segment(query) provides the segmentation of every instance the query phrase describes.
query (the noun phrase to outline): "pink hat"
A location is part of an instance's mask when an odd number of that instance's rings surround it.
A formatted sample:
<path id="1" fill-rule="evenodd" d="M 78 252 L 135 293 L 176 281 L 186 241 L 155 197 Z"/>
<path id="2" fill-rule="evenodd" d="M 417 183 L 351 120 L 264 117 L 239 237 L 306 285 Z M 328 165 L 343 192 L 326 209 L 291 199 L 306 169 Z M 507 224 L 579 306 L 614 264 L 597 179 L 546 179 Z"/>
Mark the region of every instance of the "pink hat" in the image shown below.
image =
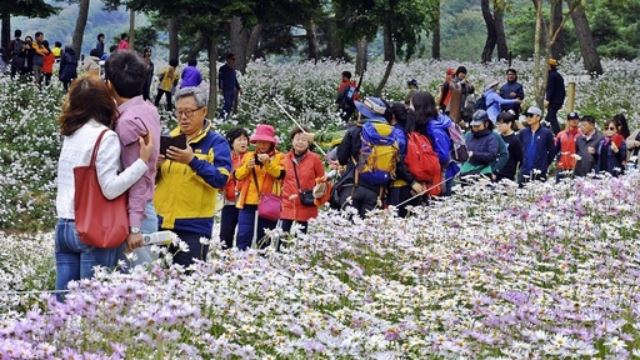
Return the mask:
<path id="1" fill-rule="evenodd" d="M 264 141 L 273 143 L 276 146 L 278 142 L 275 136 L 275 129 L 271 125 L 263 124 L 258 124 L 255 133 L 251 136 L 250 141 L 252 143 L 259 141 Z"/>

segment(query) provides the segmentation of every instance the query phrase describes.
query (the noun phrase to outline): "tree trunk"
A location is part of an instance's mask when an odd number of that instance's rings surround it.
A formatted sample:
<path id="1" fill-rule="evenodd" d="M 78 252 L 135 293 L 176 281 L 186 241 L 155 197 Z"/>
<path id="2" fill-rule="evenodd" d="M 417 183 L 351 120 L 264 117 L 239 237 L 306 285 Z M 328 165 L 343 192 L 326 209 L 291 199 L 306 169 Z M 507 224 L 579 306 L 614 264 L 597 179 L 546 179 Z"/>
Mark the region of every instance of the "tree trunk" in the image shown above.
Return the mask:
<path id="1" fill-rule="evenodd" d="M 79 0 L 79 11 L 72 40 L 72 47 L 74 50 L 78 59 L 81 57 L 82 42 L 87 21 L 88 16 L 89 6 L 90 0 Z"/>
<path id="2" fill-rule="evenodd" d="M 245 55 L 245 64 L 247 64 L 252 60 L 254 55 L 257 50 L 260 40 L 262 33 L 262 23 L 258 23 L 253 27 L 249 36 L 247 48 Z"/>
<path id="3" fill-rule="evenodd" d="M 388 45 L 390 58 L 389 57 L 384 75 L 377 87 L 374 94 L 379 97 L 382 95 L 382 92 L 390 76 L 392 68 L 395 62 L 395 47 L 391 35 L 393 31 L 392 18 L 392 12 L 390 11 L 385 14 L 385 20 L 384 27 L 385 39 L 388 34 L 390 40 L 387 45 L 385 41 L 385 53 Z"/>
<path id="4" fill-rule="evenodd" d="M 338 21 L 336 17 L 332 18 L 334 19 L 329 20 L 329 24 L 328 29 L 329 36 L 328 51 L 330 58 L 335 60 L 344 58 L 344 43 L 338 34 L 338 30 L 339 26 Z"/>
<path id="5" fill-rule="evenodd" d="M 209 65 L 209 93 L 208 114 L 208 118 L 215 118 L 217 110 L 217 87 L 217 61 L 218 57 L 217 46 L 217 39 L 213 37 L 209 37 L 203 34 L 207 40 L 207 49 Z"/>
<path id="6" fill-rule="evenodd" d="M 542 20 L 542 0 L 533 0 L 536 8 L 536 16 L 534 44 L 534 99 L 537 105 L 542 109 L 543 107 L 544 91 L 543 84 L 547 75 L 545 62 L 541 62 L 542 53 L 541 55 Z"/>
<path id="7" fill-rule="evenodd" d="M 230 51 L 235 55 L 236 59 L 236 69 L 242 73 L 244 73 L 246 68 L 246 58 L 245 53 L 249 35 L 244 27 L 241 17 L 237 16 L 233 16 L 231 20 L 229 29 Z"/>
<path id="8" fill-rule="evenodd" d="M 551 0 L 551 16 L 550 27 L 552 30 L 548 33 L 554 34 L 559 27 L 562 26 L 563 14 L 563 5 L 562 0 Z M 551 47 L 551 57 L 559 59 L 563 56 L 565 51 L 564 31 L 565 30 L 561 29 L 557 37 L 553 43 Z"/>
<path id="9" fill-rule="evenodd" d="M 1 14 L 2 28 L 0 44 L 0 47 L 7 50 L 10 44 L 11 38 L 11 16 L 8 12 L 7 14 Z M 7 62 L 9 61 L 6 51 L 4 54 L 5 58 L 4 60 Z"/>
<path id="10" fill-rule="evenodd" d="M 570 14 L 576 31 L 576 35 L 579 43 L 584 62 L 585 69 L 591 74 L 601 75 L 603 71 L 600 59 L 584 9 L 581 5 L 576 7 L 575 11 Z M 571 6 L 571 0 L 568 0 L 569 6 Z"/>
<path id="11" fill-rule="evenodd" d="M 390 62 L 394 59 L 395 55 L 395 51 L 392 34 L 391 32 L 392 30 L 390 26 L 384 26 L 383 30 L 384 50 L 384 62 Z M 389 17 L 386 14 L 385 17 Z"/>
<path id="12" fill-rule="evenodd" d="M 135 37 L 135 11 L 132 9 L 130 9 L 129 20 L 129 49 L 132 50 L 134 49 Z"/>
<path id="13" fill-rule="evenodd" d="M 498 54 L 498 59 L 509 59 L 509 53 L 506 38 L 504 27 L 504 20 L 503 22 L 504 14 L 504 7 L 500 6 L 496 6 L 494 9 L 494 18 L 495 22 L 496 38 Z"/>
<path id="14" fill-rule="evenodd" d="M 307 24 L 306 29 L 306 35 L 308 43 L 308 60 L 314 60 L 314 63 L 317 63 L 319 56 L 319 48 L 317 40 L 317 27 L 314 19 L 310 19 Z"/>
<path id="15" fill-rule="evenodd" d="M 356 75 L 361 76 L 365 72 L 367 67 L 368 47 L 368 40 L 366 37 L 362 37 L 357 43 L 356 66 Z"/>
<path id="16" fill-rule="evenodd" d="M 178 61 L 179 59 L 179 49 L 178 26 L 178 22 L 176 18 L 170 18 L 168 22 L 169 44 L 169 58 L 171 62 L 173 60 Z"/>
<path id="17" fill-rule="evenodd" d="M 490 7 L 489 0 L 481 0 L 481 7 L 483 16 L 487 29 L 487 37 L 481 58 L 482 63 L 486 63 L 492 61 L 492 54 L 494 49 L 496 45 L 496 30 L 495 21 L 492 15 Z"/>
<path id="18" fill-rule="evenodd" d="M 441 56 L 440 47 L 441 38 L 440 37 L 440 2 L 439 0 L 436 8 L 437 10 L 434 16 L 433 21 L 434 21 L 433 25 L 432 34 L 432 59 L 439 60 Z"/>

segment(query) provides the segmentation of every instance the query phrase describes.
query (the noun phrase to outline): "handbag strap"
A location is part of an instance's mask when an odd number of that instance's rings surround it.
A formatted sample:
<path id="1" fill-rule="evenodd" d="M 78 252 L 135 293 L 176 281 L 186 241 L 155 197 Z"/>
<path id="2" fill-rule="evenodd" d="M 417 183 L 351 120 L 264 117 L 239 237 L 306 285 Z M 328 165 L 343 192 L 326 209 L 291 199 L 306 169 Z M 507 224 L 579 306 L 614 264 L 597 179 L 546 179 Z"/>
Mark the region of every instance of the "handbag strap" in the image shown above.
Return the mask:
<path id="1" fill-rule="evenodd" d="M 104 129 L 101 133 L 97 139 L 95 144 L 93 150 L 91 158 L 89 165 L 89 167 L 95 167 L 96 157 L 97 159 L 97 153 L 102 139 L 105 134 L 109 129 Z"/>
<path id="2" fill-rule="evenodd" d="M 291 160 L 290 158 L 291 162 L 292 163 L 294 172 L 297 185 L 299 191 L 303 191 L 302 190 L 299 179 L 297 171 L 297 167 L 296 163 L 292 157 Z"/>

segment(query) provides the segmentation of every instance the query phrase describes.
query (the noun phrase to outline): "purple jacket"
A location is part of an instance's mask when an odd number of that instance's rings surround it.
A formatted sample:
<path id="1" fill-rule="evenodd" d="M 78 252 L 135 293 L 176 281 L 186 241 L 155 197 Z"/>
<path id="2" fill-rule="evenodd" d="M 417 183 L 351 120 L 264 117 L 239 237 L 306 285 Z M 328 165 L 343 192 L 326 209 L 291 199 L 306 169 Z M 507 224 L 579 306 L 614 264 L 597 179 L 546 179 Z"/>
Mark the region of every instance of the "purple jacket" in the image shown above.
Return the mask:
<path id="1" fill-rule="evenodd" d="M 180 88 L 189 87 L 195 87 L 199 86 L 202 81 L 202 76 L 200 72 L 197 67 L 191 66 L 187 66 L 182 73 L 182 80 Z"/>

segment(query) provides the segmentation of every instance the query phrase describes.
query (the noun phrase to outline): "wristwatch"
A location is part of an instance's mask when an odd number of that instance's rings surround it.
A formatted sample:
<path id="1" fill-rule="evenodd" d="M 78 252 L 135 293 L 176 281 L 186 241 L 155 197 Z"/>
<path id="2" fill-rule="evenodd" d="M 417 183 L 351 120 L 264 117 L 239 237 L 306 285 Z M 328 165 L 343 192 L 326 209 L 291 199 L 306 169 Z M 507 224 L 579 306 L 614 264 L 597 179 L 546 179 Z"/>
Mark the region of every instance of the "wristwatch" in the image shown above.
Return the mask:
<path id="1" fill-rule="evenodd" d="M 140 234 L 141 230 L 139 227 L 130 227 L 130 234 Z"/>

